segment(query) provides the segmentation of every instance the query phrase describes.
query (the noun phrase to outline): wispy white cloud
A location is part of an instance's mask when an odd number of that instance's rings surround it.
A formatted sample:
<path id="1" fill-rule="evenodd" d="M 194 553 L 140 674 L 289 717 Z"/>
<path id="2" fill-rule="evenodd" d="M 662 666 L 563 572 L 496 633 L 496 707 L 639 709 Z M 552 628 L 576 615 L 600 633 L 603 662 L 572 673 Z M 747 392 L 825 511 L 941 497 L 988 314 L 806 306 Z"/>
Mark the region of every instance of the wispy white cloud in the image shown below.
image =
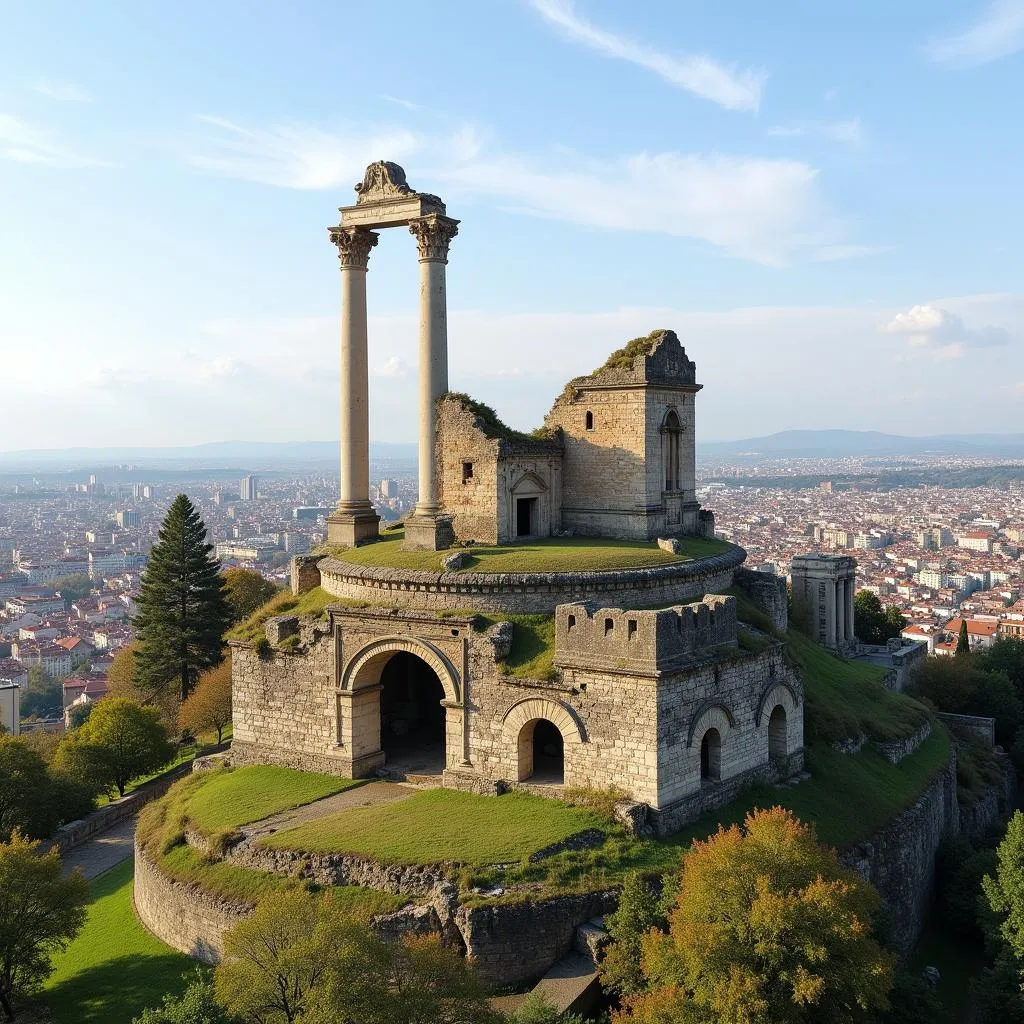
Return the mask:
<path id="1" fill-rule="evenodd" d="M 577 14 L 572 0 L 530 0 L 531 6 L 551 24 L 557 27 L 569 38 L 606 56 L 635 64 L 655 73 L 672 85 L 731 110 L 758 111 L 767 74 L 760 69 L 740 69 L 733 65 L 726 65 L 707 55 L 687 55 L 676 57 L 601 28 L 589 22 Z"/>
<path id="2" fill-rule="evenodd" d="M 510 156 L 486 158 L 447 170 L 442 177 L 457 188 L 505 200 L 523 211 L 544 217 L 605 228 L 701 239 L 733 255 L 770 265 L 784 265 L 796 259 L 814 258 L 819 251 L 845 243 L 845 226 L 828 209 L 817 191 L 817 170 L 802 161 L 678 153 L 640 154 L 613 161 L 562 159 L 559 164 Z"/>
<path id="3" fill-rule="evenodd" d="M 371 371 L 371 376 L 382 378 L 396 378 L 408 376 L 410 367 L 407 362 L 399 357 L 393 355 L 380 365 L 374 367 Z"/>
<path id="4" fill-rule="evenodd" d="M 349 128 L 336 132 L 328 132 L 316 126 L 299 123 L 282 124 L 265 130 L 249 129 L 227 119 L 200 114 L 196 120 L 217 131 L 195 146 L 185 159 L 195 168 L 255 182 L 302 190 L 334 188 L 360 180 L 367 164 L 380 158 L 402 159 L 420 148 L 420 141 L 414 132 L 401 128 L 384 128 L 363 132 Z"/>
<path id="5" fill-rule="evenodd" d="M 106 162 L 80 153 L 58 141 L 52 132 L 36 128 L 12 115 L 0 113 L 0 159 L 21 163 L 43 165 L 61 169 L 112 166 Z"/>
<path id="6" fill-rule="evenodd" d="M 864 141 L 863 127 L 859 117 L 847 120 L 826 122 L 814 121 L 801 121 L 769 127 L 766 132 L 767 136 L 784 137 L 815 136 L 850 145 L 858 145 Z"/>
<path id="7" fill-rule="evenodd" d="M 968 328 L 961 316 L 941 307 L 929 305 L 914 305 L 909 311 L 899 313 L 888 322 L 880 327 L 882 333 L 899 336 L 912 348 L 926 350 L 929 355 L 940 361 L 963 358 L 971 348 L 997 347 L 1008 344 L 1012 338 L 1006 328 L 990 325 L 978 328 Z"/>
<path id="8" fill-rule="evenodd" d="M 207 380 L 213 380 L 239 376 L 243 371 L 243 364 L 235 358 L 227 356 L 220 356 L 201 362 L 196 366 L 196 372 L 200 379 Z"/>
<path id="9" fill-rule="evenodd" d="M 975 23 L 963 31 L 933 39 L 925 47 L 926 53 L 935 62 L 952 66 L 975 66 L 991 62 L 1024 48 L 1024 0 L 991 0 Z"/>
<path id="10" fill-rule="evenodd" d="M 49 81 L 44 80 L 36 83 L 33 87 L 34 91 L 51 99 L 63 102 L 82 103 L 91 102 L 92 96 L 82 87 L 73 83 Z"/>
<path id="11" fill-rule="evenodd" d="M 417 112 L 423 109 L 422 105 L 416 103 L 412 101 L 385 93 L 380 93 L 380 97 L 385 100 L 413 112 Z"/>

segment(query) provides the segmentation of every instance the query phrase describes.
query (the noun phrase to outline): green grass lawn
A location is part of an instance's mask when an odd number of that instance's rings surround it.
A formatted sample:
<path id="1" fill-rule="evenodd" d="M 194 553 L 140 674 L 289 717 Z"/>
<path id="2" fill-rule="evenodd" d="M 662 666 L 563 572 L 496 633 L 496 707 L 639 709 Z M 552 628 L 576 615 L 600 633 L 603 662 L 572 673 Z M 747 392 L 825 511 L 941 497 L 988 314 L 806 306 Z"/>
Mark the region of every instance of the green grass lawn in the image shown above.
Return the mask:
<path id="1" fill-rule="evenodd" d="M 231 833 L 240 826 L 363 784 L 362 780 L 346 779 L 331 775 L 300 771 L 275 765 L 255 765 L 236 768 L 219 768 L 190 775 L 175 784 L 164 798 L 145 807 L 139 816 L 138 835 L 145 844 L 166 851 L 176 844 L 186 827 L 191 827 L 213 840 Z"/>
<path id="2" fill-rule="evenodd" d="M 476 628 L 482 631 L 501 621 L 510 621 L 513 625 L 512 647 L 509 654 L 501 666 L 508 675 L 548 681 L 557 674 L 554 666 L 555 624 L 554 615 L 528 614 L 516 615 L 502 614 L 476 617 Z"/>
<path id="3" fill-rule="evenodd" d="M 486 573 L 550 572 L 568 571 L 580 572 L 656 566 L 717 555 L 731 548 L 724 542 L 699 538 L 682 538 L 682 555 L 673 555 L 660 549 L 655 542 L 578 537 L 574 538 L 549 538 L 508 545 L 480 545 L 457 550 L 466 556 L 465 570 Z M 381 539 L 353 549 L 343 549 L 329 553 L 351 564 L 402 569 L 442 571 L 442 559 L 453 552 L 408 552 L 401 549 L 404 533 L 401 529 L 387 532 Z"/>
<path id="4" fill-rule="evenodd" d="M 290 768 L 272 765 L 255 765 L 211 772 L 207 781 L 186 800 L 183 809 L 194 827 L 206 834 L 237 827 L 363 784 L 362 780 L 345 779 L 332 775 L 298 771 Z M 195 793 L 202 793 L 202 800 L 195 799 Z"/>
<path id="5" fill-rule="evenodd" d="M 54 959 L 55 968 L 43 994 L 43 1000 L 51 1009 L 55 1024 L 129 1024 L 145 1007 L 158 1005 L 166 992 L 181 993 L 196 965 L 187 957 L 175 951 L 150 934 L 135 917 L 132 904 L 133 861 L 128 860 L 94 880 L 86 925 L 69 947 Z"/>
<path id="6" fill-rule="evenodd" d="M 265 623 L 273 616 L 290 614 L 323 617 L 329 604 L 357 607 L 368 607 L 368 602 L 361 602 L 332 596 L 320 587 L 316 587 L 297 597 L 286 590 L 278 594 L 242 622 L 233 627 L 227 634 L 227 639 L 242 640 L 252 642 L 265 635 L 264 630 Z"/>
<path id="7" fill-rule="evenodd" d="M 608 821 L 596 812 L 527 794 L 513 793 L 496 798 L 443 789 L 424 790 L 405 800 L 367 808 L 354 808 L 268 836 L 260 842 L 269 847 L 298 849 L 314 852 L 341 852 L 367 855 L 386 863 L 427 863 L 450 862 L 479 865 L 516 861 L 587 828 L 609 826 Z"/>

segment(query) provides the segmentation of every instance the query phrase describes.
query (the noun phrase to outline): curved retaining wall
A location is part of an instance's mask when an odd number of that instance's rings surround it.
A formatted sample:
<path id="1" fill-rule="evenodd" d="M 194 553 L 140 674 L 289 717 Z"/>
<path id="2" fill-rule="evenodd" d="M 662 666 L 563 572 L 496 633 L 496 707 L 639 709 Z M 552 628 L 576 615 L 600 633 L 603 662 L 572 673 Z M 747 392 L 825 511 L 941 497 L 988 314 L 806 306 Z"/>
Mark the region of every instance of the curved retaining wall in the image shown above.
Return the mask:
<path id="1" fill-rule="evenodd" d="M 136 913 L 148 930 L 170 946 L 204 963 L 215 964 L 219 962 L 225 933 L 251 913 L 253 906 L 247 903 L 216 897 L 194 886 L 177 881 L 162 872 L 149 857 L 137 840 L 135 846 L 135 872 L 133 898 Z"/>
<path id="2" fill-rule="evenodd" d="M 322 588 L 334 596 L 405 608 L 453 611 L 467 609 L 516 613 L 548 614 L 559 604 L 592 601 L 608 607 L 632 607 L 684 601 L 723 591 L 732 585 L 734 570 L 744 562 L 747 553 L 736 545 L 726 552 L 708 558 L 642 569 L 628 569 L 591 572 L 539 573 L 494 573 L 414 571 L 362 566 L 327 557 L 317 563 Z"/>

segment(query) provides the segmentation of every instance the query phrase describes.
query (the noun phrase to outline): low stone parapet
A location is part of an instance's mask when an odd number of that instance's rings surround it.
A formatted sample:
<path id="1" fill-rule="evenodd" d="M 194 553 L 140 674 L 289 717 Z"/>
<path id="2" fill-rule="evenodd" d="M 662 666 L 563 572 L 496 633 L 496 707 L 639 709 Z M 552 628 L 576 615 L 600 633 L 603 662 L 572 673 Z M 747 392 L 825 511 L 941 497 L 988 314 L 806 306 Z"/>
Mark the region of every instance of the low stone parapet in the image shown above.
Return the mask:
<path id="1" fill-rule="evenodd" d="M 580 572 L 536 573 L 479 573 L 464 570 L 451 572 L 419 571 L 363 566 L 328 557 L 317 562 L 322 588 L 335 597 L 366 601 L 373 605 L 445 611 L 465 610 L 539 614 L 551 613 L 557 605 L 586 599 L 608 607 L 643 606 L 683 602 L 725 590 L 732 585 L 734 571 L 746 559 L 746 551 L 735 545 L 729 550 L 711 557 L 646 568 Z"/>

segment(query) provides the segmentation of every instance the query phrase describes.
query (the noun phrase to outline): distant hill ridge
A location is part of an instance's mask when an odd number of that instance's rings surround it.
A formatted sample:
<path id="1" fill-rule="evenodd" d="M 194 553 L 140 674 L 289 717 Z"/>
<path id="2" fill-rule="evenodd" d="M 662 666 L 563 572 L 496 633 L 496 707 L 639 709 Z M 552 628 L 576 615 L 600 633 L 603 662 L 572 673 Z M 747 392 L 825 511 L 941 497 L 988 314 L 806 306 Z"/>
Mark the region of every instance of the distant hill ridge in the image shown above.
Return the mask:
<path id="1" fill-rule="evenodd" d="M 749 461 L 766 458 L 809 457 L 956 455 L 1024 459 L 1024 433 L 1002 434 L 956 434 L 921 436 L 902 436 L 873 431 L 837 430 L 788 430 L 760 437 L 733 440 L 698 442 L 698 457 L 703 461 L 733 458 Z M 0 468 L 108 463 L 197 462 L 240 460 L 247 462 L 334 462 L 338 457 L 338 441 L 253 442 L 249 441 L 219 441 L 187 446 L 147 447 L 82 447 L 62 449 L 34 449 L 0 452 Z M 370 454 L 373 459 L 416 460 L 416 444 L 377 442 L 370 445 Z"/>

